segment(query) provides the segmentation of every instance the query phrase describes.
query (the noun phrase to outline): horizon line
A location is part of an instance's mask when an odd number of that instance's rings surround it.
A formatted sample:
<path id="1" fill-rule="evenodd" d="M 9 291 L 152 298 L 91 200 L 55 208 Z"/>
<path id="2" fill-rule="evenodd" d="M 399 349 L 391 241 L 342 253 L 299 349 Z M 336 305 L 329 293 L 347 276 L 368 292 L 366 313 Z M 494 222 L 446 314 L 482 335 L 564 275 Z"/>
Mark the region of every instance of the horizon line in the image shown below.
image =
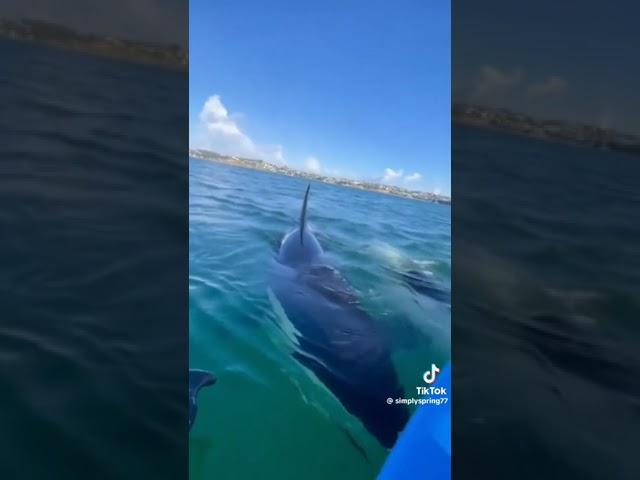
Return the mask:
<path id="1" fill-rule="evenodd" d="M 251 158 L 238 155 L 233 155 L 223 154 L 216 151 L 200 147 L 188 146 L 189 152 L 196 150 L 213 154 L 220 157 L 233 158 L 240 160 L 255 162 L 259 162 L 280 168 L 284 167 L 291 170 L 307 175 L 332 179 L 339 181 L 344 181 L 365 183 L 382 187 L 394 188 L 400 190 L 410 193 L 426 194 L 430 195 L 451 201 L 451 194 L 438 193 L 424 189 L 417 189 L 412 190 L 402 186 L 380 182 L 379 180 L 368 180 L 361 178 L 352 178 L 348 177 L 331 175 L 320 172 L 314 172 L 290 165 L 283 161 L 281 164 L 256 158 Z"/>

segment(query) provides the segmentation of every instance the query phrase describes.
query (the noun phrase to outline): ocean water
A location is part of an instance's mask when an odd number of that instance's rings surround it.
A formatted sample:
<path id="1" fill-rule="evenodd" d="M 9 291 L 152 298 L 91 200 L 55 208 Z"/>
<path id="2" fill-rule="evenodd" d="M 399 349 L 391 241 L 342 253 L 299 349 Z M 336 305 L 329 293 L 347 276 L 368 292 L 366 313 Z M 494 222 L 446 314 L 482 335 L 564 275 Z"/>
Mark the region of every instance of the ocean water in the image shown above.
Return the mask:
<path id="1" fill-rule="evenodd" d="M 640 479 L 640 461 L 636 452 L 640 441 L 640 322 L 640 163 L 636 157 L 621 153 L 544 142 L 485 130 L 458 127 L 453 129 L 453 290 L 452 344 L 454 400 L 452 404 L 454 478 L 585 479 Z"/>
<path id="2" fill-rule="evenodd" d="M 0 179 L 0 215 L 2 270 L 0 277 L 0 367 L 2 382 L 0 401 L 0 478 L 41 479 L 98 478 L 179 478 L 187 468 L 186 416 L 187 350 L 186 315 L 188 263 L 187 258 L 187 163 L 184 157 L 187 135 L 187 75 L 11 41 L 2 40 L 0 78 Z"/>
<path id="3" fill-rule="evenodd" d="M 307 181 L 191 158 L 189 178 L 189 367 L 211 370 L 218 378 L 217 384 L 200 392 L 198 417 L 190 436 L 190 479 L 210 478 L 239 480 L 261 478 L 288 479 L 374 479 L 388 452 L 293 357 L 278 323 L 278 313 L 269 298 L 267 275 L 282 237 L 297 225 Z M 450 207 L 313 182 L 307 211 L 310 224 L 331 261 L 357 291 L 359 299 L 368 313 L 380 323 L 393 346 L 393 360 L 410 397 L 430 364 L 447 362 L 450 350 Z M 406 272 L 423 273 L 443 288 L 438 299 L 419 293 L 402 279 Z"/>

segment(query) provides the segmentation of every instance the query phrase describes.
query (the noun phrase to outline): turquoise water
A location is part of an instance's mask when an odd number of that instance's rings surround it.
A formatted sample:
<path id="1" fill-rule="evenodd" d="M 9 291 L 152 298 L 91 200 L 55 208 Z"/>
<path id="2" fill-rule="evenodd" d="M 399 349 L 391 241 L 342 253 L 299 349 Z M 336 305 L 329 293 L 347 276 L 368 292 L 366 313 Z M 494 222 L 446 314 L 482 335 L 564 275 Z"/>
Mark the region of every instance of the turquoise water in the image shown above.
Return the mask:
<path id="1" fill-rule="evenodd" d="M 211 370 L 219 378 L 216 385 L 200 393 L 198 419 L 190 435 L 190 479 L 242 479 L 269 478 L 292 479 L 372 479 L 388 454 L 332 394 L 292 358 L 288 340 L 278 326 L 279 316 L 270 299 L 267 281 L 268 269 L 282 236 L 296 226 L 307 181 L 190 158 L 190 272 L 189 277 L 190 367 Z M 420 293 L 403 281 L 402 273 L 418 272 L 448 291 L 450 287 L 450 207 L 313 182 L 307 218 L 329 258 L 354 287 L 365 310 L 380 323 L 393 345 L 393 360 L 409 397 L 421 383 L 421 375 L 433 362 L 444 363 L 450 356 L 450 305 Z"/>

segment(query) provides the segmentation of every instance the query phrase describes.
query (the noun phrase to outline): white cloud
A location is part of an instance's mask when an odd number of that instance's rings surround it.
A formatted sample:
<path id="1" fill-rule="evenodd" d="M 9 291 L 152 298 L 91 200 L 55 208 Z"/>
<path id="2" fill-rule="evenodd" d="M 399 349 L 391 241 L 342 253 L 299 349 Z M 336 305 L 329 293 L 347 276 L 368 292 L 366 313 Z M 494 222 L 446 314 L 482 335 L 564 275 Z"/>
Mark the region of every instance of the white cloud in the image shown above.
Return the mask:
<path id="1" fill-rule="evenodd" d="M 384 174 L 381 178 L 382 183 L 397 184 L 402 182 L 406 183 L 417 182 L 423 179 L 423 177 L 420 173 L 416 172 L 409 174 L 405 175 L 403 169 L 397 169 L 387 168 L 384 170 Z"/>
<path id="2" fill-rule="evenodd" d="M 319 161 L 316 157 L 311 156 L 307 158 L 305 162 L 305 166 L 306 170 L 307 170 L 314 173 L 319 173 L 323 170 Z"/>
<path id="3" fill-rule="evenodd" d="M 556 75 L 549 76 L 543 81 L 536 83 L 529 81 L 522 70 L 515 68 L 511 70 L 503 69 L 489 65 L 482 65 L 477 81 L 471 92 L 471 99 L 475 101 L 492 101 L 510 99 L 527 99 L 534 101 L 542 97 L 562 94 L 567 88 L 567 81 L 561 77 Z"/>
<path id="4" fill-rule="evenodd" d="M 565 91 L 567 87 L 567 82 L 562 78 L 558 76 L 550 76 L 543 82 L 535 84 L 531 84 L 527 89 L 527 93 L 532 96 L 542 96 L 559 94 Z"/>
<path id="5" fill-rule="evenodd" d="M 481 68 L 479 81 L 472 96 L 477 99 L 484 99 L 502 94 L 506 91 L 512 90 L 522 82 L 523 78 L 523 72 L 519 69 L 515 69 L 510 72 L 500 70 L 500 69 L 489 65 L 485 65 Z"/>
<path id="6" fill-rule="evenodd" d="M 394 170 L 390 168 L 386 168 L 384 172 L 384 175 L 382 179 L 383 182 L 390 183 L 398 180 L 402 178 L 404 172 L 402 169 L 398 170 Z"/>
<path id="7" fill-rule="evenodd" d="M 213 150 L 222 154 L 239 156 L 278 162 L 284 162 L 282 147 L 278 145 L 270 146 L 258 145 L 247 135 L 242 131 L 233 116 L 229 112 L 222 102 L 219 95 L 213 95 L 205 102 L 199 116 L 201 124 L 201 134 L 196 146 Z"/>

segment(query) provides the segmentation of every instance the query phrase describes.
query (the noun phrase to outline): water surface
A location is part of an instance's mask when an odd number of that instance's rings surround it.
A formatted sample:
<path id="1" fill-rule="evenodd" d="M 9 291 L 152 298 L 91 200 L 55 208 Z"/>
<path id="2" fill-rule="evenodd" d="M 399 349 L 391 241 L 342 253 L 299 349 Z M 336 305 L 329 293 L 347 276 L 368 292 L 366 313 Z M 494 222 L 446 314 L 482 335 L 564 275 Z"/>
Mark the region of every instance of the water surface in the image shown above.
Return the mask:
<path id="1" fill-rule="evenodd" d="M 373 479 L 387 453 L 353 416 L 349 415 L 336 399 L 292 358 L 287 338 L 277 326 L 279 319 L 268 293 L 268 268 L 283 236 L 297 225 L 307 181 L 195 159 L 190 159 L 189 231 L 190 255 L 189 271 L 190 366 L 212 370 L 219 378 L 218 383 L 200 394 L 198 418 L 190 436 L 190 478 L 195 479 L 215 478 L 237 480 L 259 478 L 350 479 Z M 357 292 L 364 309 L 379 322 L 393 346 L 394 361 L 406 390 L 413 392 L 432 361 L 443 363 L 449 358 L 450 305 L 416 292 L 398 275 L 411 270 L 430 277 L 448 292 L 450 283 L 450 207 L 312 182 L 307 218 L 333 265 L 337 267 Z M 365 452 L 368 459 L 354 446 L 345 429 Z"/>
<path id="2" fill-rule="evenodd" d="M 638 158 L 622 153 L 550 143 L 478 129 L 455 128 L 453 138 L 454 245 L 453 320 L 453 445 L 454 470 L 460 478 L 555 478 L 640 479 L 637 446 L 640 442 L 640 349 L 640 294 L 640 199 Z"/>
<path id="3" fill-rule="evenodd" d="M 2 371 L 2 394 L 0 398 L 0 477 L 21 479 L 118 478 L 178 478 L 187 470 L 186 385 L 187 210 L 186 113 L 187 76 L 178 73 L 1 39 L 0 113 L 0 216 L 2 267 L 0 278 L 0 363 Z"/>

